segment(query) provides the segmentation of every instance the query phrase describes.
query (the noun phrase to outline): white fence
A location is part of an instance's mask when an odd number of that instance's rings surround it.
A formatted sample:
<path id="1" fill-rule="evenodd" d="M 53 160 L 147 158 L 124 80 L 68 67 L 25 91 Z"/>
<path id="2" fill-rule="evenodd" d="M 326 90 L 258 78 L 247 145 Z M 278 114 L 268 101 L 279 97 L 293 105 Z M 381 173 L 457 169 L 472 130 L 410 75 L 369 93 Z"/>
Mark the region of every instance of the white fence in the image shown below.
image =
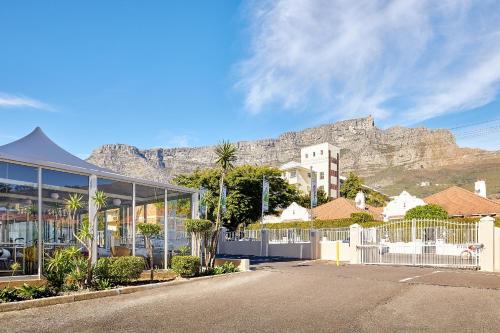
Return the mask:
<path id="1" fill-rule="evenodd" d="M 479 268 L 486 271 L 500 271 L 500 228 L 495 228 L 493 218 L 486 217 L 477 223 L 460 223 L 449 221 L 421 220 L 392 222 L 371 228 L 363 228 L 357 224 L 344 228 L 310 230 L 306 229 L 263 229 L 236 234 L 223 232 L 219 244 L 218 254 L 260 256 L 277 256 L 290 258 L 335 260 L 346 261 L 352 264 L 378 264 L 473 268 Z"/>
<path id="2" fill-rule="evenodd" d="M 348 243 L 350 239 L 350 229 L 348 228 L 327 228 L 323 229 L 318 229 L 319 235 L 321 241 L 339 241 L 346 242 Z"/>
<path id="3" fill-rule="evenodd" d="M 269 243 L 277 244 L 298 243 L 310 243 L 310 229 L 269 229 Z"/>
<path id="4" fill-rule="evenodd" d="M 398 221 L 371 228 L 362 229 L 360 238 L 361 244 L 358 246 L 362 264 L 379 264 L 454 267 L 479 267 L 480 245 L 478 241 L 478 223 L 462 223 L 438 220 L 412 220 L 410 221 Z"/>

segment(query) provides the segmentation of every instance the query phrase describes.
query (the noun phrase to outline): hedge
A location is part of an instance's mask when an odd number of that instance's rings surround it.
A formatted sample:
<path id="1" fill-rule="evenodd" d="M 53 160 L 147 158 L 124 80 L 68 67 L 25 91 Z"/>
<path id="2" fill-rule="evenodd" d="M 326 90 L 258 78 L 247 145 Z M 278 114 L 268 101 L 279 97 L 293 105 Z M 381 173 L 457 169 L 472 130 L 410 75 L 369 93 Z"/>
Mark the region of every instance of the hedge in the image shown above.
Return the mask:
<path id="1" fill-rule="evenodd" d="M 198 275 L 200 271 L 200 258 L 196 256 L 177 256 L 173 256 L 171 266 L 172 266 L 172 270 L 178 274 L 182 277 L 193 277 Z"/>
<path id="2" fill-rule="evenodd" d="M 107 257 L 99 258 L 94 269 L 94 279 L 97 283 L 100 281 L 107 281 L 112 285 L 128 283 L 133 280 L 138 279 L 145 268 L 145 261 L 143 257 L 133 256 L 124 256 L 120 257 Z"/>
<path id="3" fill-rule="evenodd" d="M 328 220 L 315 220 L 311 222 L 293 222 L 271 223 L 264 224 L 264 228 L 269 229 L 310 229 L 312 224 L 313 229 L 332 228 L 339 228 L 348 227 L 351 225 L 356 223 L 353 219 L 349 218 L 344 219 Z M 452 218 L 448 219 L 449 221 L 462 222 L 477 222 L 481 219 L 479 217 L 475 218 L 468 217 L 466 218 Z M 383 225 L 388 222 L 376 221 L 369 222 L 357 223 L 366 228 L 378 226 Z M 261 229 L 261 223 L 254 223 L 248 225 L 245 229 L 254 230 Z M 500 217 L 496 217 L 495 222 L 495 227 L 500 227 Z"/>
<path id="4" fill-rule="evenodd" d="M 310 222 L 293 222 L 271 223 L 265 224 L 265 229 L 287 229 L 291 228 L 304 229 L 310 229 L 311 227 L 315 229 L 332 228 L 339 228 L 348 227 L 351 225 L 356 223 L 353 219 L 349 218 L 344 219 L 328 220 L 314 220 Z M 368 222 L 357 223 L 364 227 L 371 227 L 385 224 L 384 222 L 378 221 L 372 221 Z M 256 230 L 261 228 L 261 223 L 255 223 L 247 226 L 247 229 Z"/>

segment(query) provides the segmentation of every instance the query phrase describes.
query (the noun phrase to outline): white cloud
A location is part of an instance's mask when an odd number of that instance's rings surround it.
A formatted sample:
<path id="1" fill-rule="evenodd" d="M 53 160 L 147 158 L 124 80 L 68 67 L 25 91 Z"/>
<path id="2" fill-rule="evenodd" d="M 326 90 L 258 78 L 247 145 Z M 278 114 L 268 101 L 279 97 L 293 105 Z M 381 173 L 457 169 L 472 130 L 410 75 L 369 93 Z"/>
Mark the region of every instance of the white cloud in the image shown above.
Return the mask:
<path id="1" fill-rule="evenodd" d="M 379 118 L 385 118 L 387 123 L 421 120 L 444 114 L 477 107 L 490 102 L 497 96 L 500 79 L 500 3 L 493 1 L 470 2 L 466 1 L 422 1 L 418 0 L 384 1 L 282 0 L 284 1 L 253 2 L 248 4 L 251 44 L 249 57 L 238 65 L 240 77 L 237 86 L 245 93 L 245 105 L 251 113 L 259 113 L 276 106 L 286 109 L 315 111 L 323 121 L 372 114 Z"/>
<path id="2" fill-rule="evenodd" d="M 163 130 L 156 134 L 156 140 L 160 143 L 159 146 L 164 147 L 175 148 L 192 147 L 199 139 L 192 133 L 175 133 L 169 130 Z"/>
<path id="3" fill-rule="evenodd" d="M 20 95 L 13 95 L 0 92 L 0 108 L 3 107 L 24 107 L 38 109 L 48 111 L 54 111 L 53 107 L 45 103 L 38 100 L 27 97 Z"/>

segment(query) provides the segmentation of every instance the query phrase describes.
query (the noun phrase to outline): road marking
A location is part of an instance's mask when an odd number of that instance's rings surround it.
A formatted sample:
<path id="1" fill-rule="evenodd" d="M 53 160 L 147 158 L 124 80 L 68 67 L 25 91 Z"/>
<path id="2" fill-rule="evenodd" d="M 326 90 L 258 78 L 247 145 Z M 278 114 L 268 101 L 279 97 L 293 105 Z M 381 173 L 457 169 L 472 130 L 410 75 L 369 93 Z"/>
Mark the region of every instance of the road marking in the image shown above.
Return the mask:
<path id="1" fill-rule="evenodd" d="M 440 272 L 442 271 L 433 271 L 433 272 L 426 274 L 422 275 L 418 275 L 406 278 L 399 280 L 400 283 L 409 281 L 415 279 L 425 276 L 435 274 Z"/>

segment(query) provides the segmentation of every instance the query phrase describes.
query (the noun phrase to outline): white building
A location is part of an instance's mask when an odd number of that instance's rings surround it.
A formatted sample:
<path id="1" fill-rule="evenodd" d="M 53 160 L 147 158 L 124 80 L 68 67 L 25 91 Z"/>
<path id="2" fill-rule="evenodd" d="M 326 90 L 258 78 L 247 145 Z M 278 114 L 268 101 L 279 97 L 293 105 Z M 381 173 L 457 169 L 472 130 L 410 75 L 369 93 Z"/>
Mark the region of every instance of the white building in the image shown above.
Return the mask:
<path id="1" fill-rule="evenodd" d="M 396 219 L 403 218 L 407 211 L 415 207 L 420 206 L 426 205 L 426 203 L 421 199 L 411 195 L 407 192 L 403 191 L 400 195 L 393 198 L 387 205 L 383 210 L 383 218 L 385 222 L 386 222 L 392 219 Z"/>
<path id="2" fill-rule="evenodd" d="M 309 209 L 303 207 L 294 202 L 287 207 L 287 208 L 283 210 L 279 217 L 272 215 L 268 215 L 264 217 L 264 223 L 275 223 L 295 221 L 311 221 L 312 217 Z"/>
<path id="3" fill-rule="evenodd" d="M 287 180 L 290 184 L 295 184 L 299 189 L 305 193 L 309 193 L 311 189 L 310 187 L 311 179 L 311 170 L 316 177 L 318 189 L 323 189 L 328 195 L 332 199 L 339 197 L 339 163 L 340 149 L 328 143 L 324 143 L 302 148 L 300 154 L 301 158 L 300 162 L 292 161 L 281 166 L 283 178 Z"/>

